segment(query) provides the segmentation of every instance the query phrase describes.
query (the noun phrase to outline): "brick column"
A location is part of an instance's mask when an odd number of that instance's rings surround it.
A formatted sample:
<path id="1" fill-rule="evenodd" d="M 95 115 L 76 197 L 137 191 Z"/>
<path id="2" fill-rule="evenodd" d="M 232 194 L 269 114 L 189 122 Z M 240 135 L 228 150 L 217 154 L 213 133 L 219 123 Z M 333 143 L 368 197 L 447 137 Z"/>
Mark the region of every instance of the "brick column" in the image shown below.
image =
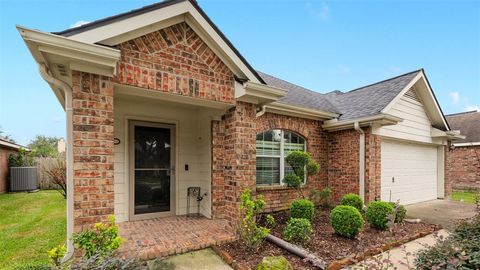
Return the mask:
<path id="1" fill-rule="evenodd" d="M 213 200 L 213 217 L 222 216 L 228 220 L 231 225 L 235 226 L 239 217 L 239 210 L 240 196 L 243 190 L 248 188 L 255 192 L 256 176 L 256 134 L 255 121 L 256 107 L 252 104 L 241 102 L 237 102 L 236 106 L 228 111 L 221 122 L 214 122 L 212 131 L 218 134 L 212 134 L 213 142 L 212 185 L 214 189 Z M 219 147 L 215 146 L 216 141 L 218 143 L 223 142 L 223 147 Z M 220 185 L 215 187 L 216 183 Z M 223 169 L 223 173 L 219 172 Z M 223 199 L 223 203 L 219 202 Z"/>
<path id="2" fill-rule="evenodd" d="M 372 134 L 370 129 L 365 132 L 365 202 L 370 202 L 376 200 L 380 200 L 381 192 L 381 140 L 380 136 Z"/>
<path id="3" fill-rule="evenodd" d="M 113 141 L 114 137 L 113 112 L 113 86 L 107 77 L 81 72 L 72 72 L 73 104 L 73 156 L 74 166 L 73 170 L 74 194 L 74 230 L 79 231 L 98 221 L 106 221 L 114 212 L 114 182 L 113 178 L 114 146 Z"/>

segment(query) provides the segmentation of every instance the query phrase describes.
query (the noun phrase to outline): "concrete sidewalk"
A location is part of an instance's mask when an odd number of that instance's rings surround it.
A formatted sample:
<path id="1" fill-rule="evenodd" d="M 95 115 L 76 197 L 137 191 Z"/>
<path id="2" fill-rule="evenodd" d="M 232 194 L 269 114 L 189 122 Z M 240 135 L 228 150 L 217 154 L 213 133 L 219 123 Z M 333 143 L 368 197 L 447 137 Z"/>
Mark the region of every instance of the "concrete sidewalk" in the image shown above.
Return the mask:
<path id="1" fill-rule="evenodd" d="M 161 260 L 154 260 L 149 262 L 149 269 L 174 270 L 233 270 L 230 266 L 225 263 L 212 249 L 208 248 L 200 250 L 186 253 L 178 255 L 171 256 L 165 259 Z"/>
<path id="2" fill-rule="evenodd" d="M 436 240 L 433 234 L 431 234 L 426 236 L 407 243 L 399 247 L 390 250 L 376 256 L 377 260 L 382 261 L 385 259 L 389 259 L 394 265 L 396 270 L 405 270 L 414 269 L 414 264 L 415 253 L 425 248 L 425 246 L 430 246 L 435 244 Z M 373 258 L 367 259 L 353 266 L 344 269 L 367 269 L 374 268 L 379 269 L 377 264 Z M 439 230 L 438 235 L 446 237 L 449 233 L 445 230 Z M 383 267 L 380 267 L 380 269 L 394 269 L 389 267 L 387 268 L 387 264 L 383 264 Z"/>

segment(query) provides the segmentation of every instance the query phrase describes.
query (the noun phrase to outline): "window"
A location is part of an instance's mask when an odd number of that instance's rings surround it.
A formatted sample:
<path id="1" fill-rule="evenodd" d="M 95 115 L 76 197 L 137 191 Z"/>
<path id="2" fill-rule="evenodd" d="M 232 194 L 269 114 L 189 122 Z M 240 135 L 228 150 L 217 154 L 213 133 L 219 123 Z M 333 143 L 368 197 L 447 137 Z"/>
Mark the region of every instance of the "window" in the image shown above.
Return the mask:
<path id="1" fill-rule="evenodd" d="M 256 141 L 256 151 L 257 155 L 256 160 L 256 177 L 257 185 L 280 185 L 285 175 L 289 173 L 293 172 L 292 168 L 286 163 L 285 158 L 290 152 L 298 150 L 306 151 L 306 142 L 304 138 L 299 135 L 289 131 L 274 129 L 257 134 Z"/>

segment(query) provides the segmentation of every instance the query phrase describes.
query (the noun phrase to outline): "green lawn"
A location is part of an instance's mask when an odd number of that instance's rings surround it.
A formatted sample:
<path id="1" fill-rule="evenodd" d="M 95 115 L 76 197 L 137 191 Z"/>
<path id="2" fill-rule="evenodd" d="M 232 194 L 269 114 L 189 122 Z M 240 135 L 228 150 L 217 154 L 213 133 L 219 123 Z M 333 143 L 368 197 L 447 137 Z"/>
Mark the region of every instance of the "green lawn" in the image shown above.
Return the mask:
<path id="1" fill-rule="evenodd" d="M 66 234 L 66 201 L 60 193 L 56 191 L 42 191 L 33 193 L 0 194 L 0 269 L 14 269 L 18 267 L 25 267 L 39 265 L 48 263 L 47 250 L 65 242 Z"/>
<path id="2" fill-rule="evenodd" d="M 476 196 L 480 196 L 480 192 L 468 191 L 453 191 L 452 194 L 451 199 L 455 201 L 459 201 L 462 200 L 467 203 L 475 203 L 475 200 Z"/>

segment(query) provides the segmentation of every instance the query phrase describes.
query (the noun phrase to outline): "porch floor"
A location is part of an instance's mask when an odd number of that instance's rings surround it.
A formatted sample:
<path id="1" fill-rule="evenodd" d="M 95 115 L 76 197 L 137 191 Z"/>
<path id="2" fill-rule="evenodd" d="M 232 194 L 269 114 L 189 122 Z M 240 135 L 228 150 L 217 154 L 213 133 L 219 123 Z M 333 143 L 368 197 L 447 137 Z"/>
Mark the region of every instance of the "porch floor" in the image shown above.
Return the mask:
<path id="1" fill-rule="evenodd" d="M 129 258 L 137 258 L 143 260 L 148 260 L 205 248 L 210 246 L 235 240 L 235 235 L 232 229 L 228 225 L 227 220 L 217 219 L 210 219 L 202 217 L 171 216 L 173 217 L 156 218 L 138 221 L 131 221 L 119 223 L 120 235 L 126 240 L 121 246 L 119 251 L 121 256 Z"/>

